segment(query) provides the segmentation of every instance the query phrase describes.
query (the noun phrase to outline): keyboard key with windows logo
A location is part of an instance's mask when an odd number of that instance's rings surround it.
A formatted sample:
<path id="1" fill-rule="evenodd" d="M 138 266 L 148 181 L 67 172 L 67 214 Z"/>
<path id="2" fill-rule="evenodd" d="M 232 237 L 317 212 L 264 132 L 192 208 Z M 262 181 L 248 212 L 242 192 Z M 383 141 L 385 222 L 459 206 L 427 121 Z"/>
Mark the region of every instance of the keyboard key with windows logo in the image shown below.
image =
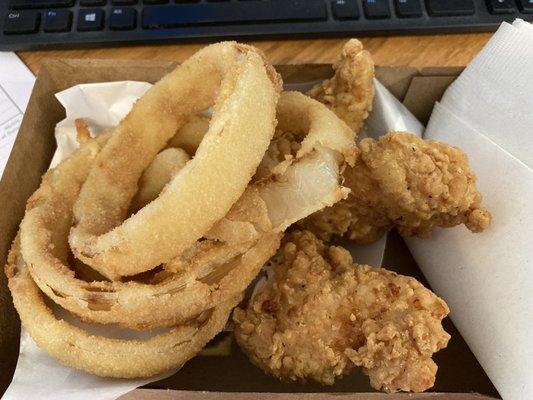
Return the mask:
<path id="1" fill-rule="evenodd" d="M 100 9 L 80 9 L 78 15 L 78 22 L 77 27 L 78 31 L 93 31 L 102 30 L 104 25 L 104 17 L 105 19 L 104 11 Z"/>

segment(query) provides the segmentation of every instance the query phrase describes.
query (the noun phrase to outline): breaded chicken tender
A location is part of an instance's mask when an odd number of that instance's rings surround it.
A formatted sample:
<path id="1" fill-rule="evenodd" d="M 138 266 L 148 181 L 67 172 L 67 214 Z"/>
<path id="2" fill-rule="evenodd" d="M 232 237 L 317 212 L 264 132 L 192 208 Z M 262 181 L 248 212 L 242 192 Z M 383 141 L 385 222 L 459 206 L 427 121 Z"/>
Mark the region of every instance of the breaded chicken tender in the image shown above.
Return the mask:
<path id="1" fill-rule="evenodd" d="M 377 140 L 365 139 L 358 145 L 360 151 L 355 167 L 348 167 L 343 174 L 345 180 L 344 185 L 352 190 L 348 199 L 311 216 L 299 225 L 304 228 L 308 229 L 324 240 L 329 240 L 332 235 L 345 236 L 359 243 L 370 243 L 376 240 L 389 230 L 395 228 L 404 236 L 430 237 L 433 227 L 450 227 L 463 224 L 473 232 L 481 232 L 489 227 L 491 219 L 490 213 L 481 206 L 482 196 L 476 187 L 476 176 L 469 166 L 467 156 L 459 149 L 440 142 L 425 140 L 405 132 L 393 132 Z"/>
<path id="2" fill-rule="evenodd" d="M 359 132 L 373 105 L 374 93 L 373 79 L 374 75 L 374 64 L 369 52 L 363 49 L 362 43 L 355 39 L 351 39 L 344 45 L 339 61 L 332 66 L 335 72 L 333 77 L 313 87 L 307 94 L 311 97 L 323 103 L 352 128 L 355 132 Z"/>
<path id="3" fill-rule="evenodd" d="M 433 386 L 437 369 L 431 355 L 445 347 L 450 337 L 442 328 L 441 321 L 450 313 L 446 303 L 413 278 L 404 276 L 379 268 L 373 268 L 355 263 L 346 249 L 326 246 L 311 233 L 305 231 L 288 234 L 281 249 L 273 260 L 274 275 L 250 302 L 247 309 L 237 308 L 234 313 L 236 341 L 251 360 L 269 374 L 287 381 L 304 381 L 312 379 L 323 384 L 333 384 L 336 378 L 348 373 L 355 367 L 362 367 L 373 387 L 387 392 L 406 391 L 421 392 Z"/>

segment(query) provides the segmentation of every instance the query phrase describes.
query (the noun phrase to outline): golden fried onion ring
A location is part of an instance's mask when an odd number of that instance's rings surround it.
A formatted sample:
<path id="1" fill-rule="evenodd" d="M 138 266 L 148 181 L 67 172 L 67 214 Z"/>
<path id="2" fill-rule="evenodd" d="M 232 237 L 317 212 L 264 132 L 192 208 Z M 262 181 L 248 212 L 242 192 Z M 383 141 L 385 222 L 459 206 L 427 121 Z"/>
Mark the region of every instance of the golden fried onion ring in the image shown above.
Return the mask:
<path id="1" fill-rule="evenodd" d="M 278 103 L 278 132 L 290 132 L 302 139 L 300 147 L 294 157 L 289 156 L 275 168 L 275 172 L 268 184 L 259 184 L 259 193 L 267 205 L 270 220 L 275 229 L 282 231 L 293 223 L 346 197 L 350 191 L 340 185 L 340 176 L 346 164 L 353 165 L 356 157 L 355 133 L 331 111 L 322 104 L 298 92 L 283 92 Z"/>
<path id="2" fill-rule="evenodd" d="M 140 378 L 153 376 L 178 367 L 194 356 L 217 334 L 224 328 L 231 311 L 240 302 L 241 296 L 232 297 L 193 321 L 175 327 L 169 331 L 152 337 L 146 340 L 129 340 L 109 338 L 92 335 L 84 330 L 56 317 L 46 304 L 42 295 L 32 279 L 20 252 L 17 238 L 11 250 L 6 267 L 6 273 L 14 304 L 19 314 L 22 324 L 37 344 L 41 348 L 65 365 L 103 377 L 126 378 Z"/>
<path id="3" fill-rule="evenodd" d="M 158 82 L 138 101 L 125 119 L 121 121 L 114 134 L 100 154 L 81 191 L 74 208 L 74 224 L 68 241 L 76 257 L 110 279 L 136 274 L 149 270 L 179 254 L 206 233 L 216 221 L 223 217 L 242 194 L 266 150 L 274 132 L 276 104 L 281 87 L 278 75 L 265 61 L 260 53 L 252 47 L 229 42 L 209 46 L 201 50 Z M 214 99 L 214 111 L 208 130 L 194 157 L 172 180 L 160 196 L 124 222 L 129 204 L 137 189 L 137 182 L 148 165 L 187 120 L 212 105 Z"/>

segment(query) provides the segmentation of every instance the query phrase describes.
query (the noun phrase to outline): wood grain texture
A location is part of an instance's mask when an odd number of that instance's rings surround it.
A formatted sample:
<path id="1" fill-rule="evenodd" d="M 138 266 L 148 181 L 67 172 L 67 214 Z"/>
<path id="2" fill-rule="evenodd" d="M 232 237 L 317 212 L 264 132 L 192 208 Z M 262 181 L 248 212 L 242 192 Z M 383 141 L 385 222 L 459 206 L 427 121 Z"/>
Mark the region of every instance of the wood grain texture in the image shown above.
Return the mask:
<path id="1" fill-rule="evenodd" d="M 416 67 L 439 66 L 465 66 L 481 49 L 493 34 L 487 33 L 480 34 L 441 35 L 433 36 L 402 36 L 361 38 L 364 45 L 372 54 L 376 64 L 383 66 L 409 66 Z M 17 53 L 34 73 L 38 73 L 42 60 L 49 57 L 73 58 L 140 59 L 165 60 L 182 62 L 207 43 L 161 45 L 98 48 L 94 49 L 37 51 Z M 255 41 L 250 43 L 262 49 L 272 64 L 331 63 L 335 61 L 346 38 L 335 39 L 286 40 L 282 41 Z"/>

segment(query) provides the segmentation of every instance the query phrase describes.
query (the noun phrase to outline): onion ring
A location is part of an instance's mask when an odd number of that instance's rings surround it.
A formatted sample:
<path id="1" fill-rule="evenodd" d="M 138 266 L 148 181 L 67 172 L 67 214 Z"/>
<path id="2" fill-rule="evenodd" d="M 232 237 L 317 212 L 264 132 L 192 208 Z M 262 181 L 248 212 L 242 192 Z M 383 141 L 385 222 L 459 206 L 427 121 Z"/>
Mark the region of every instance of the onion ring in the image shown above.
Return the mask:
<path id="1" fill-rule="evenodd" d="M 285 161 L 277 166 L 269 184 L 259 184 L 260 195 L 266 202 L 270 219 L 276 230 L 283 231 L 293 223 L 346 197 L 350 190 L 340 186 L 341 174 L 346 165 L 354 165 L 356 156 L 355 133 L 331 111 L 322 104 L 298 92 L 283 92 L 278 104 L 278 132 L 292 132 L 298 138 L 303 138 L 299 149 L 294 156 L 287 154 Z"/>
<path id="2" fill-rule="evenodd" d="M 116 129 L 114 134 L 100 154 L 81 191 L 74 208 L 74 223 L 69 239 L 70 245 L 75 256 L 111 280 L 147 271 L 179 254 L 206 233 L 216 221 L 223 217 L 242 194 L 267 148 L 274 132 L 275 120 L 275 108 L 280 88 L 280 79 L 275 71 L 265 64 L 263 57 L 252 47 L 229 42 L 209 46 L 200 51 L 153 86 L 134 106 L 132 110 Z M 210 106 L 215 98 L 214 110 L 209 129 L 194 157 L 172 181 L 157 199 L 123 222 L 130 202 L 136 191 L 138 179 L 155 156 L 190 117 Z"/>
<path id="3" fill-rule="evenodd" d="M 14 304 L 19 314 L 22 324 L 38 345 L 64 365 L 104 377 L 125 378 L 140 378 L 153 376 L 180 366 L 194 356 L 218 333 L 224 328 L 231 311 L 240 302 L 241 296 L 234 297 L 216 307 L 207 315 L 146 340 L 124 340 L 96 336 L 63 320 L 56 318 L 52 311 L 45 303 L 43 297 L 32 280 L 21 254 L 17 238 L 15 239 L 6 267 L 6 273 Z"/>

